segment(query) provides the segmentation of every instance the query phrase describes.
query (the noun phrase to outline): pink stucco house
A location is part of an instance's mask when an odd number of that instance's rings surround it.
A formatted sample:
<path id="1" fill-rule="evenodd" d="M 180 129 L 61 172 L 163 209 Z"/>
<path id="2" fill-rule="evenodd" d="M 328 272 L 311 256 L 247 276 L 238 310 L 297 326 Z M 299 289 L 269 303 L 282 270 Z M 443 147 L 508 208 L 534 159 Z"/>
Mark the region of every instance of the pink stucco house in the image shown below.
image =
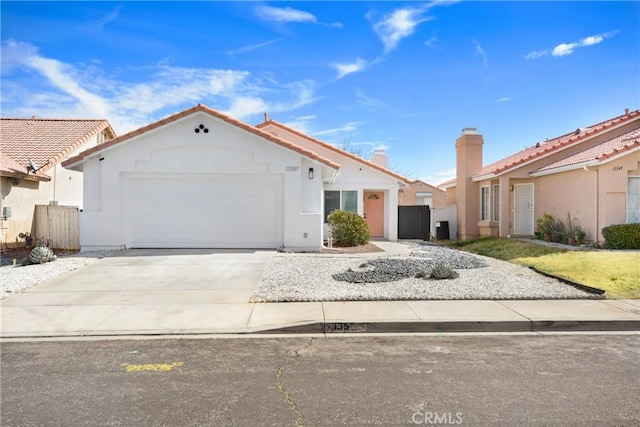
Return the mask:
<path id="1" fill-rule="evenodd" d="M 474 128 L 466 128 L 456 142 L 457 160 L 456 179 L 443 183 L 439 187 L 447 191 L 447 203 L 457 205 L 457 238 L 468 239 L 480 236 L 533 236 L 536 219 L 545 213 L 564 219 L 569 214 L 584 228 L 590 241 L 602 241 L 601 228 L 613 224 L 640 222 L 640 110 L 632 111 L 626 110 L 624 114 L 586 127 L 581 127 L 561 136 L 541 142 L 496 162 L 483 166 L 483 136 Z"/>
<path id="2" fill-rule="evenodd" d="M 432 208 L 438 208 L 446 205 L 446 192 L 443 190 L 435 186 L 420 180 L 413 180 L 409 185 L 400 189 L 398 197 L 398 205 L 403 206 L 428 205 Z"/>

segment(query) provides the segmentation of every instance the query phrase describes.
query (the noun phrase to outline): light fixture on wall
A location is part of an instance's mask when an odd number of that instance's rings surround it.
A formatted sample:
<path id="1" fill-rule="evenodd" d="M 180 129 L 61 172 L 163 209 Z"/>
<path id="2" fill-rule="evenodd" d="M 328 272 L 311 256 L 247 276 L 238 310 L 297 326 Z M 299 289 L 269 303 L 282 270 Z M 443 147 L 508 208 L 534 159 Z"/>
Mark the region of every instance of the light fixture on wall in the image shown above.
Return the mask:
<path id="1" fill-rule="evenodd" d="M 314 170 L 313 168 L 309 168 L 308 173 L 308 177 L 309 179 L 313 179 L 314 177 Z"/>

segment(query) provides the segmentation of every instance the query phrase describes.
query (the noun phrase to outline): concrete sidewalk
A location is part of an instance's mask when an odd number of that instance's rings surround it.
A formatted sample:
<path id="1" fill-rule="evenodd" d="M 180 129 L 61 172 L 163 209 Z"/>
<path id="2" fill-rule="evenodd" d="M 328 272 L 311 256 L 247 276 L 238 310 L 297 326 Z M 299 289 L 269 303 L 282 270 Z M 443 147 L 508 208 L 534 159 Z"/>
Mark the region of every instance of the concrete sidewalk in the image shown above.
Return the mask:
<path id="1" fill-rule="evenodd" d="M 1 338 L 210 334 L 287 333 L 341 333 L 356 332 L 379 333 L 414 332 L 634 331 L 640 331 L 640 300 L 509 300 L 375 301 L 274 303 L 246 303 L 276 253 L 271 251 L 214 250 L 129 250 L 0 301 Z M 407 255 L 412 251 L 407 245 L 376 240 L 377 245 L 389 256 Z M 370 257 L 372 254 L 351 254 L 346 257 Z"/>
<path id="2" fill-rule="evenodd" d="M 63 305 L 20 306 L 2 305 L 2 338 L 138 335 L 232 334 L 261 333 L 340 333 L 357 332 L 380 333 L 409 332 L 506 332 L 581 331 L 640 331 L 640 300 L 460 300 L 454 301 L 329 302 L 279 303 L 248 303 L 137 305 Z"/>

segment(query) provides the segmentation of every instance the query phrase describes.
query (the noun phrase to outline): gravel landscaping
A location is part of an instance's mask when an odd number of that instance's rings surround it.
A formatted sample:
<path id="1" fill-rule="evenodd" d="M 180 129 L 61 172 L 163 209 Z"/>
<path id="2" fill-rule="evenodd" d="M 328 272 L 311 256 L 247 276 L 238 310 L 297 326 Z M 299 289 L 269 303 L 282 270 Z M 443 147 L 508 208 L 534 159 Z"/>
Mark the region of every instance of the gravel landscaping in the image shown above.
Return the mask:
<path id="1" fill-rule="evenodd" d="M 102 258 L 108 255 L 109 251 L 97 251 L 91 252 L 76 253 L 69 255 L 59 255 L 57 260 L 43 264 L 20 266 L 5 265 L 0 268 L 0 299 L 4 299 L 12 293 L 20 292 L 38 284 L 46 282 L 59 276 L 97 261 Z M 19 264 L 21 260 L 18 258 L 17 263 Z"/>
<path id="2" fill-rule="evenodd" d="M 367 258 L 349 258 L 326 255 L 312 255 L 278 254 L 267 271 L 251 300 L 258 302 L 397 300 L 487 299 L 570 299 L 593 298 L 593 295 L 551 278 L 545 277 L 525 267 L 494 259 L 475 255 L 431 244 L 405 243 L 411 246 L 411 255 L 401 257 L 372 254 Z M 458 279 L 435 280 L 415 277 L 417 272 L 428 271 L 441 262 L 448 263 L 460 274 Z"/>
<path id="3" fill-rule="evenodd" d="M 326 254 L 277 254 L 251 300 L 257 302 L 388 300 L 486 299 L 536 299 L 593 298 L 593 295 L 551 278 L 545 277 L 527 268 L 506 262 L 431 244 L 407 242 L 412 252 L 407 256 L 390 256 L 380 252 L 360 255 L 355 257 Z M 0 267 L 0 299 L 21 291 L 92 263 L 110 254 L 114 251 L 98 251 L 59 256 L 56 261 L 44 264 L 15 267 L 8 265 Z M 447 263 L 459 273 L 459 278 L 440 280 L 414 277 L 420 273 L 429 273 L 437 263 Z"/>

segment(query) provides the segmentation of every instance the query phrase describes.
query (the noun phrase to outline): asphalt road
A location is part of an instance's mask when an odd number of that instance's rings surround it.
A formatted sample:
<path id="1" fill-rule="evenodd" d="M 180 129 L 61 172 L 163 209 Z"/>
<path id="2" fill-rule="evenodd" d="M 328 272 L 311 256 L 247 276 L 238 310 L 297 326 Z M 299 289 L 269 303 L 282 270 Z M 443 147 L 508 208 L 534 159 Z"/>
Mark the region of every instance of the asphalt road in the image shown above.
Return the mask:
<path id="1" fill-rule="evenodd" d="M 66 426 L 89 425 L 166 426 L 213 425 L 217 426 L 434 425 L 493 426 L 640 426 L 640 335 L 621 335 L 356 337 L 352 336 L 270 338 L 178 339 L 1 343 L 1 426 Z"/>

